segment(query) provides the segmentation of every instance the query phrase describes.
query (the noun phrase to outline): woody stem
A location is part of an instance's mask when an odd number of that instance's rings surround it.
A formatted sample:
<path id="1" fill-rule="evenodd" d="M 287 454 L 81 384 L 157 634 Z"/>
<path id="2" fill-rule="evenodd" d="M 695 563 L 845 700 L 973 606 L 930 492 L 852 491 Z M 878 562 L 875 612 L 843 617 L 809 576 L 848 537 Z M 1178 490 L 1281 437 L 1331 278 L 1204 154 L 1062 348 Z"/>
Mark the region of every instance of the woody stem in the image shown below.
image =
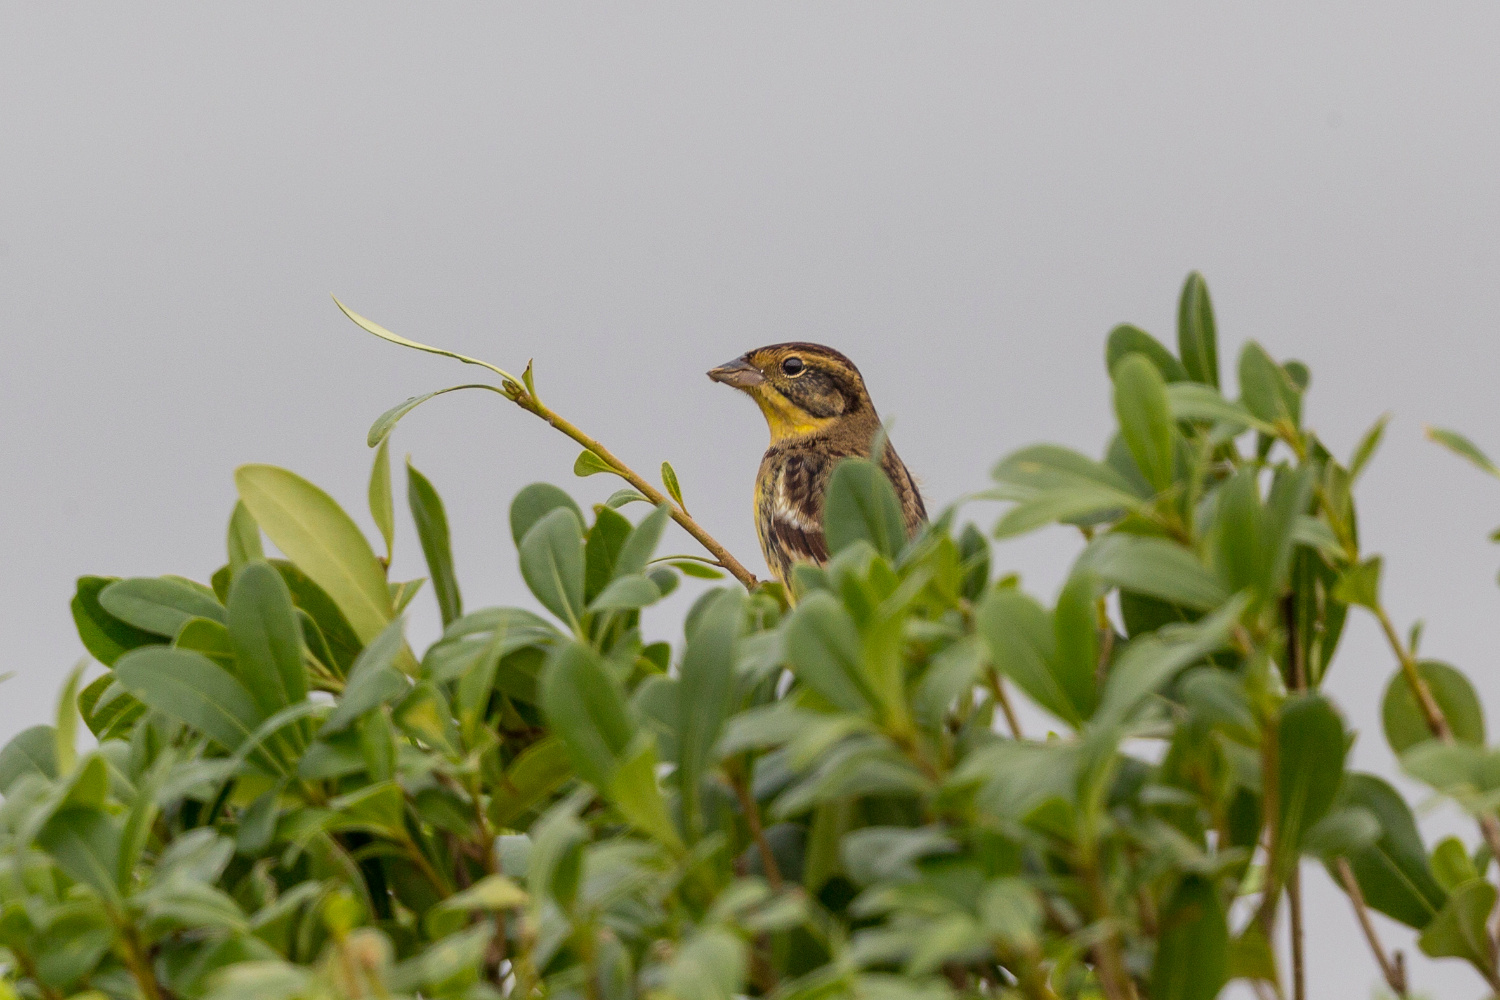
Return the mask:
<path id="1" fill-rule="evenodd" d="M 719 564 L 748 589 L 752 589 L 760 582 L 732 554 L 689 515 L 685 509 L 658 490 L 600 443 L 541 402 L 534 393 L 522 389 L 513 397 L 517 405 L 539 417 L 605 462 L 612 470 L 655 505 L 667 504 L 672 518 L 717 559 Z"/>

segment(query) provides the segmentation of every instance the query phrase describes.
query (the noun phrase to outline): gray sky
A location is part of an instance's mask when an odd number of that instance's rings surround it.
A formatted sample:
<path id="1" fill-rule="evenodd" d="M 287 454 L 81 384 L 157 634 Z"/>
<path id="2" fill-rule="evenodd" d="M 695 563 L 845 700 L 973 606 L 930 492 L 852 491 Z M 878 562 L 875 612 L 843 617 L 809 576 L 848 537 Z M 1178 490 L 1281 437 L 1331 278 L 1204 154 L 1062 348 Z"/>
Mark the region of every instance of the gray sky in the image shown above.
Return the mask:
<path id="1" fill-rule="evenodd" d="M 474 371 L 363 336 L 334 310 L 328 292 L 396 331 L 518 369 L 533 355 L 543 396 L 644 471 L 672 459 L 691 507 L 718 537 L 758 568 L 748 496 L 766 431 L 752 406 L 702 373 L 750 347 L 791 338 L 828 342 L 854 357 L 933 507 L 984 485 L 994 459 L 1038 438 L 1098 451 L 1109 423 L 1103 334 L 1128 319 L 1170 341 L 1179 282 L 1194 267 L 1211 282 L 1227 369 L 1246 337 L 1313 367 L 1308 419 L 1340 453 L 1385 409 L 1396 419 L 1361 493 L 1365 545 L 1387 554 L 1388 601 L 1402 622 L 1426 617 L 1425 651 L 1468 669 L 1492 711 L 1500 707 L 1498 553 L 1483 537 L 1500 519 L 1500 488 L 1421 439 L 1423 423 L 1460 427 L 1499 453 L 1500 96 L 1494 4 L 1166 5 L 588 5 L 344 7 L 265 3 L 0 6 L 0 628 L 15 677 L 0 688 L 0 739 L 47 716 L 66 670 L 81 653 L 66 607 L 76 575 L 181 573 L 205 579 L 220 562 L 236 464 L 277 462 L 317 480 L 369 525 L 363 506 L 369 422 L 404 396 L 472 378 Z M 411 416 L 394 438 L 445 494 L 468 607 L 524 601 L 504 512 L 520 485 L 546 478 L 598 501 L 614 484 L 570 477 L 574 447 L 493 396 L 454 394 Z M 1365 996 L 1376 978 L 1347 908 L 1320 870 L 1309 870 L 1314 997 Z M 1376 704 L 1393 665 L 1369 620 L 1355 619 L 1328 684 L 1361 732 L 1358 764 L 1390 775 Z M 1076 543 L 1060 531 L 1004 546 L 997 560 L 1050 600 Z M 1422 961 L 1408 933 L 1385 923 L 1388 941 L 1408 950 L 1417 986 L 1437 997 L 1480 997 L 1480 981 L 1460 966 Z M 412 529 L 402 521 L 396 576 L 425 575 Z M 412 627 L 423 645 L 437 630 L 425 595 Z M 1429 832 L 1471 829 L 1441 811 L 1424 821 Z M 682 600 L 653 617 L 668 635 Z"/>

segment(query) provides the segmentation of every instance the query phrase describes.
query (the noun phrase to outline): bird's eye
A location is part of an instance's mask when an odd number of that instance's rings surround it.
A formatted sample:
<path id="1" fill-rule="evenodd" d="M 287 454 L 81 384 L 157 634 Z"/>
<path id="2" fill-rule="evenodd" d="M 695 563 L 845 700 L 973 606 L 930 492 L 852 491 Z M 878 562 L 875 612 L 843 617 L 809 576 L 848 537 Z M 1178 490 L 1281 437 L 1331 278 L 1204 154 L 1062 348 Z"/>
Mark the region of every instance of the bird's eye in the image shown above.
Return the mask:
<path id="1" fill-rule="evenodd" d="M 799 357 L 789 357 L 782 362 L 781 367 L 784 374 L 788 376 L 795 376 L 801 373 L 805 367 L 804 363 Z"/>

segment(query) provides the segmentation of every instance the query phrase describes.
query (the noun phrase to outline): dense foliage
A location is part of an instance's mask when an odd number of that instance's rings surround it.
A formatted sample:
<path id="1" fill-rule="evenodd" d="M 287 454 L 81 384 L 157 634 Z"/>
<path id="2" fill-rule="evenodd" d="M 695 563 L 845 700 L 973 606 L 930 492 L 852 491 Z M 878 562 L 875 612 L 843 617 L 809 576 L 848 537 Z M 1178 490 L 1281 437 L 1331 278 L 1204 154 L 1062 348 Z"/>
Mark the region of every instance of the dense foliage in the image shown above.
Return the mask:
<path id="1" fill-rule="evenodd" d="M 369 503 L 385 558 L 330 496 L 289 470 L 240 467 L 225 564 L 204 584 L 185 578 L 81 578 L 72 608 L 84 647 L 105 671 L 85 687 L 75 671 L 53 725 L 26 729 L 0 753 L 0 931 L 11 992 L 50 1000 L 91 990 L 115 1000 L 367 997 L 806 998 L 1087 997 L 1207 1000 L 1238 977 L 1265 995 L 1302 992 L 1299 860 L 1315 858 L 1351 897 L 1351 921 L 1376 910 L 1416 930 L 1422 951 L 1464 961 L 1499 986 L 1492 930 L 1500 771 L 1470 682 L 1398 633 L 1380 601 L 1381 560 L 1361 547 L 1352 489 L 1379 441 L 1382 423 L 1341 463 L 1301 421 L 1309 372 L 1247 343 L 1238 360 L 1238 400 L 1223 393 L 1207 289 L 1193 275 L 1181 296 L 1177 355 L 1134 326 L 1117 327 L 1106 345 L 1118 426 L 1100 461 L 1052 444 L 1026 447 L 998 463 L 988 498 L 1009 504 L 988 533 L 947 510 L 908 543 L 890 485 L 867 460 L 841 464 L 826 499 L 831 565 L 798 567 L 793 587 L 715 585 L 693 603 L 677 646 L 642 639 L 641 614 L 687 577 L 717 576 L 723 558 L 655 555 L 668 520 L 688 517 L 669 466 L 663 496 L 586 437 L 578 472 L 623 474 L 634 485 L 587 512 L 555 485 L 529 485 L 510 505 L 509 525 L 536 608 L 464 609 L 442 503 L 428 479 L 407 467 L 408 498 L 445 632 L 419 655 L 404 637 L 402 614 L 424 583 L 386 579 L 395 526 L 387 438 L 414 398 L 377 421 Z M 1407 803 L 1385 780 L 1344 767 L 1354 733 L 1321 689 L 1349 613 L 1373 613 L 1393 648 L 1382 729 L 1408 772 L 1475 815 L 1477 850 L 1454 839 L 1424 846 Z M 1044 603 L 992 568 L 991 542 L 1060 521 L 1087 539 L 1059 593 Z M 541 415 L 530 370 L 518 381 L 501 370 L 500 394 Z M 1052 719 L 1053 732 L 1023 731 L 1014 703 L 1024 697 Z M 1405 993 L 1404 969 L 1366 926 L 1392 991 Z M 80 718 L 98 747 L 76 750 Z M 1488 466 L 1461 437 L 1443 441 Z"/>

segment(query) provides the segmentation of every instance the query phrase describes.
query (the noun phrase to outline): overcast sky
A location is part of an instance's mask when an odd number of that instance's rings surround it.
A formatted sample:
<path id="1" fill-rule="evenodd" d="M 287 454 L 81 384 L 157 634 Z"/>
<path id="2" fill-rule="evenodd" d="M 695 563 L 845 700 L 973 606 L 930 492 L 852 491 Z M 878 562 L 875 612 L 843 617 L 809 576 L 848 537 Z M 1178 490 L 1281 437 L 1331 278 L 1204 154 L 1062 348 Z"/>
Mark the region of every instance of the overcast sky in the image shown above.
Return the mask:
<path id="1" fill-rule="evenodd" d="M 474 370 L 374 341 L 338 315 L 329 292 L 395 331 L 519 369 L 532 356 L 544 398 L 642 470 L 673 461 L 692 511 L 757 569 L 749 492 L 766 431 L 752 405 L 702 373 L 753 346 L 795 338 L 830 343 L 855 359 L 933 509 L 986 484 L 989 465 L 1013 448 L 1045 438 L 1097 453 L 1110 423 L 1102 337 L 1124 319 L 1171 339 L 1178 287 L 1190 268 L 1208 275 L 1228 369 L 1246 337 L 1313 368 L 1307 419 L 1341 455 L 1381 411 L 1395 413 L 1387 443 L 1361 487 L 1362 538 L 1387 556 L 1388 602 L 1402 624 L 1426 618 L 1425 651 L 1464 666 L 1500 712 L 1500 601 L 1488 531 L 1500 522 L 1500 487 L 1421 439 L 1424 423 L 1459 427 L 1500 453 L 1500 183 L 1500 12 L 1494 4 L 1104 5 L 434 5 L 184 4 L 0 5 L 0 632 L 14 676 L 0 691 L 0 739 L 47 717 L 64 674 L 81 653 L 67 607 L 78 574 L 208 576 L 221 563 L 236 464 L 272 461 L 316 479 L 365 523 L 366 428 L 405 396 L 472 378 Z M 572 445 L 490 394 L 453 394 L 410 416 L 394 438 L 446 497 L 467 606 L 525 602 L 504 512 L 518 487 L 545 478 L 597 501 L 615 484 L 571 478 Z M 1328 684 L 1360 731 L 1357 764 L 1391 775 L 1376 704 L 1394 665 L 1369 621 L 1356 616 Z M 1365 996 L 1377 978 L 1343 899 L 1310 868 L 1313 996 Z M 997 561 L 1050 601 L 1076 542 L 1060 530 L 1001 547 Z M 1408 933 L 1383 922 L 1388 939 L 1408 951 L 1416 986 L 1436 997 L 1475 998 L 1485 991 L 1466 967 L 1423 961 Z M 409 521 L 402 520 L 395 577 L 425 575 Z M 424 646 L 438 626 L 425 594 L 411 628 Z M 1429 832 L 1471 829 L 1441 811 L 1423 821 Z M 649 626 L 670 636 L 681 598 Z"/>

